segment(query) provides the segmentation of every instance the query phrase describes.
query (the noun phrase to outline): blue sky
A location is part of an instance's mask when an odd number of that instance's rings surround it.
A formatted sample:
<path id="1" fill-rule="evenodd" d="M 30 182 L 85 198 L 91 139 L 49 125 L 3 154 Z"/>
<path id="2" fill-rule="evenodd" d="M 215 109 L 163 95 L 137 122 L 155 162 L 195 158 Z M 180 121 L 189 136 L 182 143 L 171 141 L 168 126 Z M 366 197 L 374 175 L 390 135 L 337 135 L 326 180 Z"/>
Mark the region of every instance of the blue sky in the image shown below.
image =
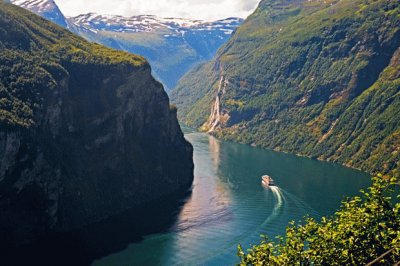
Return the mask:
<path id="1" fill-rule="evenodd" d="M 129 16 L 143 14 L 149 14 L 164 17 L 179 17 L 199 19 L 210 20 L 220 19 L 234 16 L 237 17 L 245 17 L 252 13 L 260 0 L 55 0 L 64 14 L 68 16 L 72 16 L 84 13 L 94 12 L 104 14 Z"/>

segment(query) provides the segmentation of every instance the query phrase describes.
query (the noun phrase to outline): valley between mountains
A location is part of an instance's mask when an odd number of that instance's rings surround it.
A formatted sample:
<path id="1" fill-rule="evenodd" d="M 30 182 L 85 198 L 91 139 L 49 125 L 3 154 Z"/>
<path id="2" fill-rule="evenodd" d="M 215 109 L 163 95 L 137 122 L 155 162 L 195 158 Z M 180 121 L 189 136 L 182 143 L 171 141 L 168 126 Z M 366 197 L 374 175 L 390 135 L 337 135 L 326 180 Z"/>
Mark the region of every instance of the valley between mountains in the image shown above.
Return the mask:
<path id="1" fill-rule="evenodd" d="M 244 21 L 240 18 L 229 18 L 216 21 L 207 21 L 178 18 L 163 18 L 152 15 L 142 15 L 127 17 L 116 15 L 89 13 L 71 17 L 65 17 L 53 0 L 11 0 L 13 4 L 23 7 L 53 22 L 90 41 L 99 43 L 112 48 L 144 56 L 150 63 L 155 77 L 162 82 L 166 91 L 172 90 L 182 76 L 199 63 L 211 59 L 222 44 L 226 42 L 239 25 Z"/>

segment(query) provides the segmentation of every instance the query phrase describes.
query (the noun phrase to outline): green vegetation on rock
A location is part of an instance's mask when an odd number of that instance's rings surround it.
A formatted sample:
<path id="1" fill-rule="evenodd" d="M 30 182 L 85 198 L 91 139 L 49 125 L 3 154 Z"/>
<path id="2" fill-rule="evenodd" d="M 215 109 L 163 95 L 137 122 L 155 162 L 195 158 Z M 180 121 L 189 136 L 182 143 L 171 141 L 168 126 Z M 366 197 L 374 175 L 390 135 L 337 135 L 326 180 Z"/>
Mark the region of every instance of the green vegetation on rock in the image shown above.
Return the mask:
<path id="1" fill-rule="evenodd" d="M 0 2 L 0 104 L 0 127 L 19 127 L 28 128 L 37 124 L 37 115 L 44 107 L 43 97 L 55 89 L 61 81 L 59 78 L 70 75 L 66 69 L 68 64 L 91 65 L 117 67 L 129 64 L 132 68 L 149 67 L 145 59 L 139 56 L 106 48 L 97 44 L 92 44 L 59 27 L 58 27 L 35 15 L 18 7 Z"/>
<path id="2" fill-rule="evenodd" d="M 355 197 L 343 202 L 341 209 L 332 218 L 324 218 L 319 222 L 309 217 L 304 224 L 297 224 L 293 223 L 287 228 L 285 237 L 277 237 L 278 242 L 270 242 L 266 239 L 246 252 L 239 246 L 238 254 L 241 258 L 241 265 L 278 265 L 364 265 L 374 261 L 374 265 L 393 265 L 400 260 L 400 195 L 394 196 L 398 190 L 398 177 L 386 178 L 378 177 L 373 179 L 373 185 L 360 197 Z"/>
<path id="3" fill-rule="evenodd" d="M 170 96 L 178 108 L 178 115 L 183 123 L 196 128 L 211 129 L 206 127 L 215 116 L 210 115 L 216 96 L 220 96 L 220 117 L 213 132 L 218 137 L 239 142 L 339 163 L 371 172 L 388 172 L 394 169 L 400 169 L 400 28 L 400 2 L 387 0 L 298 1 L 278 0 L 263 0 L 257 9 L 236 32 L 228 43 L 220 49 L 217 56 L 210 62 L 203 64 L 186 75 Z M 221 76 L 228 82 L 221 90 L 219 83 Z"/>

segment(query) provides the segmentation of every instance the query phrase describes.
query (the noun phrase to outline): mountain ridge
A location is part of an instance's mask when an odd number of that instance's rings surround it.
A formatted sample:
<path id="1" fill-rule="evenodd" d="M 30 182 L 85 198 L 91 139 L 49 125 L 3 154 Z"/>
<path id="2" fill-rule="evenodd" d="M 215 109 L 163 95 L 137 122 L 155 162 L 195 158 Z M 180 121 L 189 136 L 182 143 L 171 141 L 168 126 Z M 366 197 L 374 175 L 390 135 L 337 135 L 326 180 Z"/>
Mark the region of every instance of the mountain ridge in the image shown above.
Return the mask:
<path id="1" fill-rule="evenodd" d="M 200 30 L 204 30 L 208 27 L 213 27 L 225 32 L 225 34 L 230 35 L 237 26 L 241 19 L 232 17 L 214 21 L 196 20 L 181 18 L 165 18 L 154 15 L 139 15 L 127 17 L 128 16 L 114 15 L 107 15 L 95 13 L 87 13 L 72 17 L 66 17 L 77 26 L 92 28 L 99 30 L 111 30 L 123 32 L 123 31 L 142 32 L 147 32 L 154 31 L 158 28 L 167 28 L 175 30 L 192 28 Z M 115 26 L 120 26 L 120 28 L 115 28 Z"/>

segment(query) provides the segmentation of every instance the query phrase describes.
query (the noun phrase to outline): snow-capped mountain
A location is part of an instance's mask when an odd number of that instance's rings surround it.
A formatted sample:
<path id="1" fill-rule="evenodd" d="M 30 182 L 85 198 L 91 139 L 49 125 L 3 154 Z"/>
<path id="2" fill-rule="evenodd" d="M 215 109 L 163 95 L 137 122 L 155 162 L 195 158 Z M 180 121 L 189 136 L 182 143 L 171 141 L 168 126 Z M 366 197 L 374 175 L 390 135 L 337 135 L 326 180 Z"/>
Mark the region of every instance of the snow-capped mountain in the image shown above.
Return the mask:
<path id="1" fill-rule="evenodd" d="M 84 14 L 74 17 L 65 17 L 53 0 L 10 0 L 13 4 L 18 5 L 54 22 L 87 39 L 113 48 L 141 55 L 148 59 L 153 69 L 153 73 L 165 86 L 167 90 L 174 88 L 179 79 L 198 63 L 212 58 L 216 52 L 230 37 L 233 32 L 244 20 L 239 18 L 231 18 L 215 21 L 192 20 L 181 18 L 162 18 L 150 15 L 143 15 L 128 17 L 113 15 L 104 15 L 92 13 Z"/>
<path id="2" fill-rule="evenodd" d="M 22 7 L 31 11 L 63 27 L 68 28 L 68 21 L 60 10 L 59 8 L 53 0 L 11 0 L 10 2 L 14 4 Z"/>
<path id="3" fill-rule="evenodd" d="M 102 15 L 90 13 L 71 18 L 69 18 L 69 21 L 80 35 L 92 41 L 104 44 L 111 47 L 139 54 L 144 56 L 150 61 L 155 75 L 165 86 L 167 90 L 174 88 L 179 79 L 192 67 L 202 61 L 207 60 L 213 57 L 220 46 L 228 40 L 233 32 L 243 21 L 241 18 L 230 18 L 211 22 L 178 18 L 161 18 L 156 16 L 146 15 L 129 17 Z"/>
<path id="4" fill-rule="evenodd" d="M 85 28 L 89 30 L 107 31 L 126 32 L 150 32 L 165 29 L 172 30 L 176 35 L 181 35 L 190 30 L 199 31 L 219 31 L 224 34 L 229 35 L 242 23 L 242 19 L 238 18 L 231 18 L 210 22 L 199 20 L 193 20 L 181 18 L 162 18 L 150 15 L 144 15 L 128 17 L 118 16 L 101 15 L 93 13 L 83 14 L 69 19 L 75 26 Z"/>

